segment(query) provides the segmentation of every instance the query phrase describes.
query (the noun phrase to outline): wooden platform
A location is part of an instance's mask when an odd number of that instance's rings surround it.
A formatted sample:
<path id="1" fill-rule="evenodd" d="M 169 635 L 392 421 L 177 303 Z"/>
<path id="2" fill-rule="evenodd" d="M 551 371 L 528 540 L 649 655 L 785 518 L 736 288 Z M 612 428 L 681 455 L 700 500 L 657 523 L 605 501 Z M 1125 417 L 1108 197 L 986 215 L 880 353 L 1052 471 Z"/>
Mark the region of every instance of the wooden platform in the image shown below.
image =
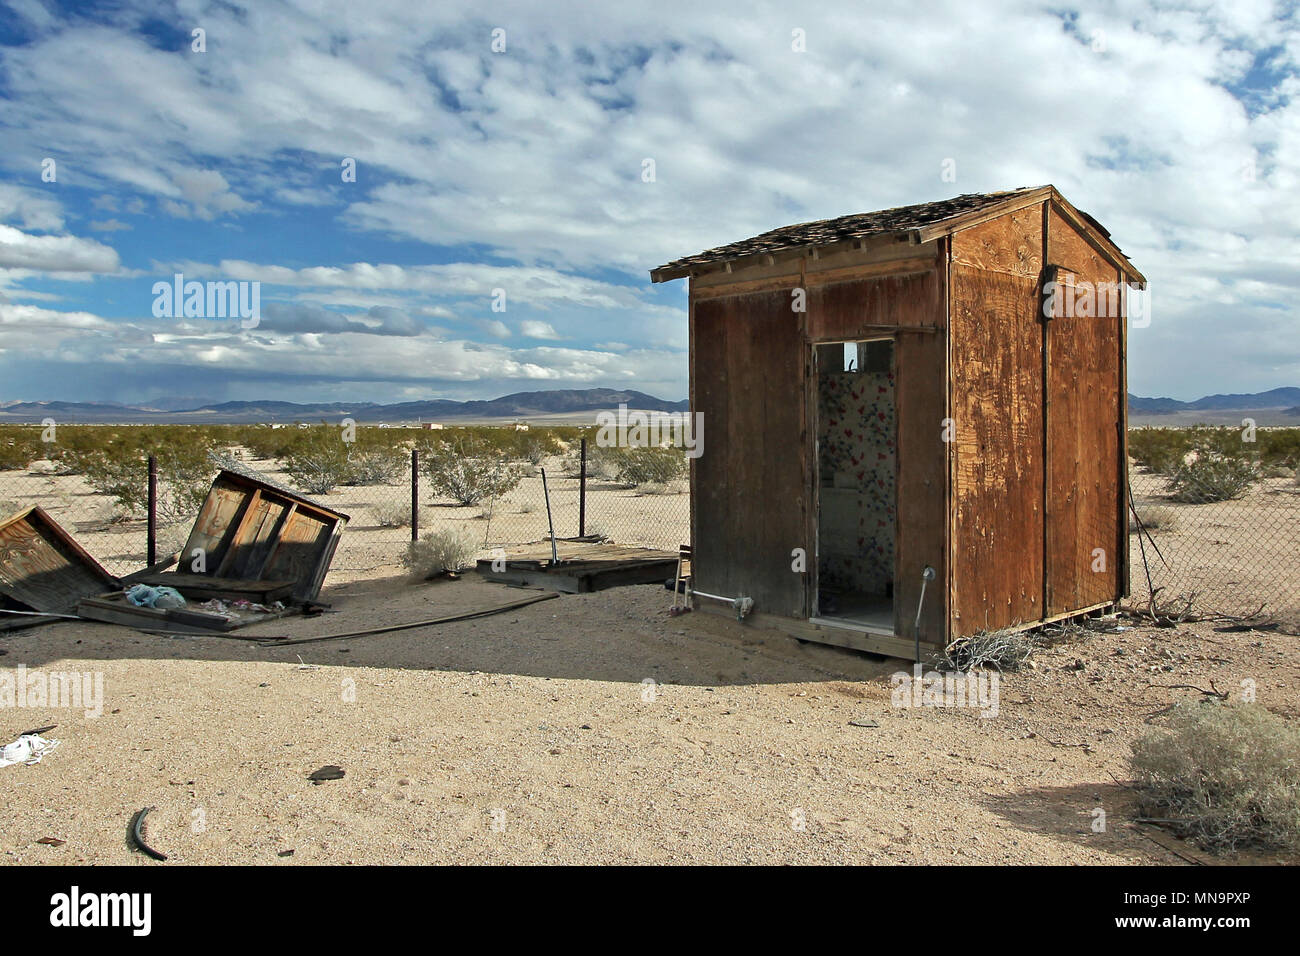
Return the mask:
<path id="1" fill-rule="evenodd" d="M 676 571 L 677 555 L 671 552 L 578 541 L 560 541 L 556 543 L 560 564 L 551 565 L 552 555 L 549 543 L 508 550 L 504 570 L 494 570 L 492 558 L 478 561 L 477 570 L 485 579 L 519 586 L 540 587 L 568 593 L 586 593 L 618 586 L 664 582 L 671 579 Z M 495 567 L 501 568 L 499 559 Z"/>

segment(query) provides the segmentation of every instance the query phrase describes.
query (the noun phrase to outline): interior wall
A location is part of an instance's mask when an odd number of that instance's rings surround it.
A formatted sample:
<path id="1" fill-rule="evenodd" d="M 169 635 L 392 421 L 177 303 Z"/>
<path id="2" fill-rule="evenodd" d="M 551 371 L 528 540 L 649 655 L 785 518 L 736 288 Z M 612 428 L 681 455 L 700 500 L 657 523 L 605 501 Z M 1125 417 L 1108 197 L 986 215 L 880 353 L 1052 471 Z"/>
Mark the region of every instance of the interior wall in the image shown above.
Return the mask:
<path id="1" fill-rule="evenodd" d="M 829 359 L 818 363 L 818 443 L 819 505 L 818 534 L 819 588 L 852 591 L 881 596 L 892 595 L 895 563 L 897 468 L 895 389 L 891 347 L 886 343 L 882 351 L 887 357 L 884 368 L 869 368 L 861 364 L 853 372 L 832 366 Z M 840 345 L 823 347 L 823 355 L 840 351 Z M 863 362 L 865 349 L 859 346 L 857 362 Z"/>

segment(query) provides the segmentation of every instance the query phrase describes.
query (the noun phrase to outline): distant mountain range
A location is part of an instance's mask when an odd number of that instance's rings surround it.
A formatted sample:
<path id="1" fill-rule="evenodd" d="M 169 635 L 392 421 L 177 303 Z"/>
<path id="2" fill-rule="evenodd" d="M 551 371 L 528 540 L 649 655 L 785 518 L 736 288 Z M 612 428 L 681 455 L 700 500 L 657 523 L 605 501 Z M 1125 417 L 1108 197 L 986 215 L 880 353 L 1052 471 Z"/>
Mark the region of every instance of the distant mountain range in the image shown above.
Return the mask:
<path id="1" fill-rule="evenodd" d="M 624 404 L 632 409 L 669 412 L 689 410 L 687 401 L 668 401 L 638 391 L 597 388 L 514 393 L 491 400 L 466 401 L 434 400 L 388 404 L 370 403 L 300 403 L 281 401 L 237 401 L 214 403 L 180 397 L 165 398 L 141 405 L 89 402 L 0 402 L 0 423 L 32 423 L 50 417 L 61 423 L 131 423 L 204 424 L 279 423 L 336 421 L 349 416 L 361 423 L 463 422 L 524 419 L 592 422 L 596 412 Z M 1300 425 L 1300 388 L 1289 387 L 1251 394 L 1216 394 L 1188 402 L 1167 398 L 1129 396 L 1130 424 L 1238 424 L 1243 417 L 1253 417 L 1259 425 Z"/>
<path id="2" fill-rule="evenodd" d="M 337 421 L 348 416 L 360 423 L 396 423 L 423 421 L 478 421 L 555 418 L 592 421 L 599 410 L 615 410 L 621 403 L 636 410 L 672 412 L 688 410 L 688 401 L 667 401 L 635 390 L 594 389 L 556 390 L 515 393 L 490 400 L 465 401 L 435 400 L 386 404 L 370 403 L 300 403 L 281 401 L 237 401 L 188 405 L 185 400 L 172 398 L 138 405 L 90 402 L 0 402 L 0 422 L 31 423 L 50 417 L 61 423 L 238 424 Z"/>

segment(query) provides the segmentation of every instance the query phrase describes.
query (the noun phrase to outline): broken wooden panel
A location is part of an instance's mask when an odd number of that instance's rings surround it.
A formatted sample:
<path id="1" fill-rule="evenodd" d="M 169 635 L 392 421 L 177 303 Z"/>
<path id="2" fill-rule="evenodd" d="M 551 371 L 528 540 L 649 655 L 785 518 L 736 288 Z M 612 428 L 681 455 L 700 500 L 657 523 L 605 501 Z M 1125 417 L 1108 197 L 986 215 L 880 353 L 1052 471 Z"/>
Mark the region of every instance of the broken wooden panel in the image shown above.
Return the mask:
<path id="1" fill-rule="evenodd" d="M 703 454 L 695 462 L 693 492 L 695 589 L 728 597 L 750 596 L 769 613 L 807 616 L 805 575 L 792 570 L 792 549 L 804 548 L 811 557 L 814 546 L 807 538 L 806 494 L 810 484 L 806 454 L 804 354 L 801 325 L 789 289 L 697 300 L 694 304 L 694 412 L 703 414 Z"/>
<path id="2" fill-rule="evenodd" d="M 216 478 L 189 537 L 182 556 L 182 569 L 215 577 L 255 580 L 293 581 L 293 600 L 310 601 L 317 597 L 348 517 L 253 473 L 224 469 Z M 201 550 L 202 562 L 195 561 L 195 549 Z"/>
<path id="3" fill-rule="evenodd" d="M 954 263 L 952 270 L 951 336 L 953 440 L 952 638 L 1042 618 L 1043 560 L 1043 441 L 1042 336 L 1036 280 Z"/>
<path id="4" fill-rule="evenodd" d="M 1119 306 L 1119 272 L 1054 209 L 1049 212 L 1049 263 L 1058 267 L 1058 281 L 1070 289 L 1057 298 L 1048 326 L 1048 460 L 1047 593 L 1047 614 L 1056 614 L 1119 599 L 1124 589 L 1120 540 L 1126 541 L 1125 513 L 1121 504 L 1121 435 L 1124 395 L 1120 362 L 1122 310 Z"/>
<path id="5" fill-rule="evenodd" d="M 218 613 L 188 608 L 159 608 L 141 607 L 131 604 L 123 592 L 117 591 L 81 599 L 76 606 L 76 613 L 85 619 L 144 629 L 177 629 L 208 631 L 231 631 L 240 625 L 227 616 Z"/>
<path id="6" fill-rule="evenodd" d="M 40 507 L 33 507 L 0 522 L 0 596 L 15 609 L 60 614 L 74 614 L 79 598 L 99 593 L 117 586 L 117 580 L 110 574 Z"/>
<path id="7" fill-rule="evenodd" d="M 214 599 L 228 601 L 248 601 L 252 603 L 269 605 L 277 601 L 285 602 L 291 599 L 295 582 L 271 580 L 255 581 L 231 579 L 179 572 L 156 572 L 152 573 L 137 573 L 130 578 L 133 583 L 172 587 L 182 592 L 188 600 L 199 601 Z"/>

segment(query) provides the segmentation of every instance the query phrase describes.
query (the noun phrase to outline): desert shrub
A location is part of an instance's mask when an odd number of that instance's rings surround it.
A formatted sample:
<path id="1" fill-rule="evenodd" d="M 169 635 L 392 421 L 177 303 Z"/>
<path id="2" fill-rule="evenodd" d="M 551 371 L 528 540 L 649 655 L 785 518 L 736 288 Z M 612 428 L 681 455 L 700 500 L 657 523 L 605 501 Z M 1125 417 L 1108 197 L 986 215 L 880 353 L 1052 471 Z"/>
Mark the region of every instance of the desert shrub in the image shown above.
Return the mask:
<path id="1" fill-rule="evenodd" d="M 381 527 L 402 527 L 411 525 L 411 508 L 409 503 L 383 502 L 372 507 L 371 511 L 377 525 Z"/>
<path id="2" fill-rule="evenodd" d="M 1167 731 L 1155 730 L 1134 742 L 1131 760 L 1143 815 L 1178 821 L 1184 833 L 1212 849 L 1251 845 L 1300 851 L 1300 726 L 1255 704 L 1183 703 L 1176 706 L 1169 716 Z"/>
<path id="3" fill-rule="evenodd" d="M 941 667 L 966 673 L 976 667 L 992 666 L 1001 671 L 1015 671 L 1025 664 L 1037 647 L 1034 636 L 1028 632 L 1004 629 L 989 631 L 981 631 L 967 637 L 957 639 L 947 646 L 938 661 Z"/>
<path id="4" fill-rule="evenodd" d="M 1272 428 L 1260 430 L 1257 434 L 1258 453 L 1262 462 L 1268 465 L 1296 469 L 1300 468 L 1300 428 Z"/>
<path id="5" fill-rule="evenodd" d="M 1172 500 L 1187 503 L 1210 503 L 1240 498 L 1259 477 L 1257 470 L 1251 461 L 1235 458 L 1223 457 L 1207 452 L 1199 452 L 1195 459 L 1186 462 L 1174 470 L 1169 480 L 1169 495 Z"/>
<path id="6" fill-rule="evenodd" d="M 1182 464 L 1183 459 L 1192 447 L 1184 429 L 1150 428 L 1137 428 L 1129 431 L 1128 440 L 1129 454 L 1137 464 L 1144 466 L 1155 472 L 1167 473 Z"/>
<path id="7" fill-rule="evenodd" d="M 1166 506 L 1142 505 L 1137 507 L 1137 515 L 1142 527 L 1150 531 L 1173 531 L 1178 529 L 1179 524 L 1177 510 Z M 1138 531 L 1138 523 L 1130 520 L 1130 534 Z"/>
<path id="8" fill-rule="evenodd" d="M 522 471 L 511 465 L 499 450 L 470 438 L 463 437 L 428 448 L 422 456 L 422 465 L 434 492 L 466 506 L 500 497 L 517 487 L 523 477 Z"/>
<path id="9" fill-rule="evenodd" d="M 665 484 L 682 475 L 685 470 L 685 457 L 683 452 L 676 448 L 642 447 L 638 448 L 621 449 L 627 453 L 621 458 L 616 480 L 636 486 L 652 484 Z"/>
<path id="10" fill-rule="evenodd" d="M 208 492 L 215 469 L 208 456 L 214 447 L 210 438 L 196 431 L 187 442 L 175 434 L 147 434 L 107 435 L 101 445 L 91 450 L 73 449 L 67 459 L 97 493 L 111 497 L 124 514 L 138 516 L 146 512 L 148 500 L 148 456 L 153 455 L 157 462 L 158 483 L 157 514 L 163 524 L 192 519 L 198 512 Z"/>
<path id="11" fill-rule="evenodd" d="M 345 483 L 351 485 L 392 484 L 401 479 L 408 466 L 406 456 L 398 449 L 371 446 L 367 447 L 357 445 L 349 449 L 349 467 Z"/>
<path id="12" fill-rule="evenodd" d="M 31 461 L 44 456 L 36 436 L 13 430 L 5 429 L 7 433 L 0 433 L 0 471 L 13 470 L 25 470 Z"/>
<path id="13" fill-rule="evenodd" d="M 345 483 L 351 474 L 350 451 L 348 443 L 344 442 L 341 429 L 331 426 L 315 426 L 310 429 L 300 430 L 299 438 L 291 444 L 283 460 L 284 470 L 295 484 L 308 494 L 327 494 L 339 485 Z"/>
<path id="14" fill-rule="evenodd" d="M 477 549 L 474 544 L 464 533 L 452 528 L 448 528 L 430 532 L 408 545 L 402 561 L 413 576 L 427 578 L 446 572 L 456 572 L 471 565 Z"/>

